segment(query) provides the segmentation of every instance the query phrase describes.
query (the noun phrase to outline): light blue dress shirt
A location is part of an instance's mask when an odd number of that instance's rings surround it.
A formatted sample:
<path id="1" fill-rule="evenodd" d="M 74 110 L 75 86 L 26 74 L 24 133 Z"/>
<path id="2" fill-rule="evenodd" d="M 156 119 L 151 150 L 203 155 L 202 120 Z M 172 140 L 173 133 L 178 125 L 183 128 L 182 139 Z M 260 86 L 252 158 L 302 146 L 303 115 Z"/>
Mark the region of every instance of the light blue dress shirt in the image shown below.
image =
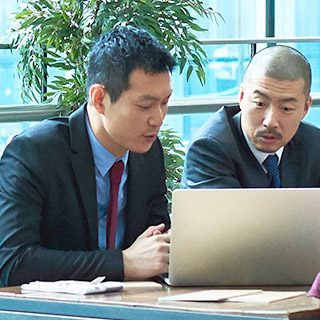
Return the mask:
<path id="1" fill-rule="evenodd" d="M 128 174 L 127 166 L 128 156 L 128 151 L 121 158 L 117 158 L 104 147 L 99 142 L 92 131 L 88 119 L 86 119 L 86 125 L 92 149 L 95 166 L 96 181 L 97 199 L 98 223 L 98 245 L 100 249 L 106 248 L 106 236 L 107 210 L 109 202 L 110 188 L 109 171 L 115 161 L 122 160 L 125 166 L 120 185 L 118 199 L 118 216 L 116 238 L 116 248 L 120 249 L 123 247 L 125 227 L 125 222 L 124 209 L 127 197 L 126 194 L 125 185 Z"/>

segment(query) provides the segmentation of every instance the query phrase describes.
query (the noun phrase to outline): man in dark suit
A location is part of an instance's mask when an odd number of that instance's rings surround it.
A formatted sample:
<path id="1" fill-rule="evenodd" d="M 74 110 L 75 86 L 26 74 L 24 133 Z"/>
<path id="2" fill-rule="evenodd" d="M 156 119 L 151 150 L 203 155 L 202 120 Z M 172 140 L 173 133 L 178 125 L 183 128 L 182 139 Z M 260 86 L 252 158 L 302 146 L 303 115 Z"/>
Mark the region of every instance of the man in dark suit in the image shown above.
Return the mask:
<path id="1" fill-rule="evenodd" d="M 175 64 L 173 57 L 161 44 L 144 30 L 131 27 L 119 27 L 101 37 L 92 50 L 89 57 L 87 87 L 89 102 L 67 117 L 63 117 L 47 120 L 16 136 L 6 148 L 0 163 L 0 278 L 2 286 L 17 285 L 35 280 L 47 280 L 70 279 L 91 280 L 104 274 L 108 280 L 120 280 L 145 279 L 167 272 L 170 237 L 165 231 L 170 227 L 166 197 L 165 174 L 162 148 L 157 136 L 167 110 L 167 104 L 172 91 L 170 83 L 171 72 Z M 109 191 L 113 188 L 109 174 L 115 163 L 121 163 L 122 171 L 119 194 L 116 203 L 116 228 L 111 231 L 108 210 L 111 200 Z M 113 240 L 107 238 L 115 232 Z"/>
<path id="2" fill-rule="evenodd" d="M 299 52 L 292 48 L 280 45 L 265 48 L 256 54 L 249 64 L 239 94 L 239 105 L 227 106 L 222 108 L 212 116 L 191 142 L 187 152 L 182 182 L 182 188 L 256 188 L 279 187 L 320 187 L 320 129 L 302 122 L 312 103 L 310 95 L 311 77 L 311 70 L 307 59 Z M 276 184 L 272 184 L 272 178 L 265 160 L 269 155 L 276 159 L 275 165 L 278 179 Z"/>

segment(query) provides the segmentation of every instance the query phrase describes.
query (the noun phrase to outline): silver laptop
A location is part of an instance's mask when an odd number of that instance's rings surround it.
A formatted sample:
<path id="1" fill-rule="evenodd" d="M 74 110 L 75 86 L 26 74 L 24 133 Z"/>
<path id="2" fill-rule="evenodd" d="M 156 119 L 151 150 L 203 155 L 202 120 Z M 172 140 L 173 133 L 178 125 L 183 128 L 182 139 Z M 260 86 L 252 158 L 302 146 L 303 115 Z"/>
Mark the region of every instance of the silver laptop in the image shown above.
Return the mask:
<path id="1" fill-rule="evenodd" d="M 238 286 L 281 285 L 310 285 L 320 269 L 320 189 L 226 189 L 176 190 L 173 195 L 171 241 L 169 272 L 169 284 L 175 286 Z"/>

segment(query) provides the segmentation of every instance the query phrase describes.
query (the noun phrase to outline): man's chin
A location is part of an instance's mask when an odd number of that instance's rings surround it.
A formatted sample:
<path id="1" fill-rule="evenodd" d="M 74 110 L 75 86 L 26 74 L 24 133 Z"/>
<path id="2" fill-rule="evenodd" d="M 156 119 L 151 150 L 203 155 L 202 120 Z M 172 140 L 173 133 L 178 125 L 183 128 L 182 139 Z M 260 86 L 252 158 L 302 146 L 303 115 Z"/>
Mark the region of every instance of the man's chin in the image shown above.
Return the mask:
<path id="1" fill-rule="evenodd" d="M 143 146 L 139 146 L 131 149 L 130 151 L 140 154 L 143 154 L 148 152 L 151 148 L 153 144 L 152 142 L 151 144 Z"/>
<path id="2" fill-rule="evenodd" d="M 274 153 L 279 150 L 282 146 L 282 144 L 280 140 L 278 139 L 271 139 L 257 138 L 256 140 L 255 138 L 254 144 L 255 148 L 260 151 L 266 153 Z"/>
<path id="3" fill-rule="evenodd" d="M 259 151 L 266 153 L 274 153 L 278 151 L 281 147 L 282 146 L 258 146 L 260 145 L 254 147 Z"/>

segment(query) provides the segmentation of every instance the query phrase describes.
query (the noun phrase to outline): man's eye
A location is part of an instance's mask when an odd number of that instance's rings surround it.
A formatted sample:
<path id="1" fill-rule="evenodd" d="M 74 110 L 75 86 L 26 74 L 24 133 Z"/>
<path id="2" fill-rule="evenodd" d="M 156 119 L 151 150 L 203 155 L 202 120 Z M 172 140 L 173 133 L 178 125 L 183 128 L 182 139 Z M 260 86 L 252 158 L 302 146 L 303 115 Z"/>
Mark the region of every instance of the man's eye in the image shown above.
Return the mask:
<path id="1" fill-rule="evenodd" d="M 150 108 L 152 106 L 148 105 L 137 105 L 138 108 L 144 110 L 146 110 Z"/>
<path id="2" fill-rule="evenodd" d="M 293 112 L 294 110 L 294 108 L 285 106 L 283 106 L 281 107 L 282 111 L 283 111 L 287 113 Z"/>
<path id="3" fill-rule="evenodd" d="M 265 106 L 265 103 L 258 101 L 253 101 L 253 102 L 257 107 L 261 108 Z"/>

